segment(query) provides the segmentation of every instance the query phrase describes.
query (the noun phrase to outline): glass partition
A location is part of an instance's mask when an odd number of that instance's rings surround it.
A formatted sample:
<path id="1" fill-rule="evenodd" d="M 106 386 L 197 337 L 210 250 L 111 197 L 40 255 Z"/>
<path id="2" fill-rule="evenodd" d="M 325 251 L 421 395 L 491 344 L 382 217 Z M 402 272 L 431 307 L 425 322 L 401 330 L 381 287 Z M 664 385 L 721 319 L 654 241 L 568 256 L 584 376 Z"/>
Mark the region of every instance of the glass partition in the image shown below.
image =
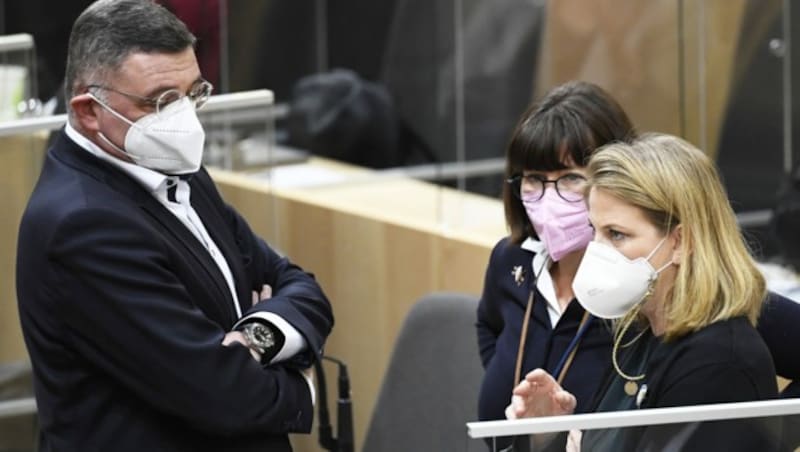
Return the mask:
<path id="1" fill-rule="evenodd" d="M 459 0 L 429 2 L 417 0 L 334 2 L 308 0 L 296 2 L 221 2 L 221 21 L 228 33 L 222 44 L 222 60 L 231 63 L 222 69 L 221 78 L 232 91 L 265 87 L 276 92 L 275 148 L 300 149 L 311 156 L 328 159 L 310 161 L 310 166 L 333 165 L 350 170 L 336 174 L 316 168 L 303 182 L 295 181 L 293 186 L 313 191 L 340 190 L 342 198 L 363 209 L 375 205 L 391 221 L 401 224 L 412 222 L 443 234 L 453 231 L 481 238 L 489 246 L 505 233 L 502 210 L 495 201 L 502 190 L 503 144 L 525 98 L 497 77 L 524 59 L 525 49 L 497 63 L 490 78 L 482 76 L 482 57 L 504 45 L 508 40 L 495 41 L 489 48 L 473 48 L 487 29 L 479 23 L 466 29 L 461 19 L 467 14 L 476 18 L 483 13 L 479 4 L 465 5 Z M 524 30 L 509 38 L 514 45 L 529 48 Z M 531 88 L 524 71 L 519 71 L 517 87 Z M 293 174 L 300 168 L 276 166 L 272 172 Z M 516 105 L 486 109 L 497 101 Z M 385 199 L 395 199 L 395 208 L 386 209 Z M 454 190 L 474 192 L 482 196 L 454 194 Z M 469 63 L 471 70 L 467 79 L 462 68 Z M 501 90 L 504 101 L 499 98 L 491 88 Z M 407 193 L 414 199 L 403 200 L 400 193 Z M 503 111 L 502 118 L 494 118 L 496 111 Z M 498 24 L 503 14 L 493 14 Z M 414 183 L 415 179 L 434 184 Z"/>
<path id="2" fill-rule="evenodd" d="M 276 93 L 276 143 L 341 162 L 378 170 L 375 177 L 406 176 L 496 199 L 501 194 L 504 150 L 514 126 L 528 104 L 556 85 L 575 79 L 597 82 L 619 100 L 639 130 L 681 135 L 715 157 L 724 176 L 734 206 L 760 253 L 766 258 L 777 252 L 765 229 L 783 174 L 792 167 L 793 83 L 791 33 L 793 11 L 786 0 L 667 0 L 549 1 L 505 0 L 493 2 L 470 0 L 331 3 L 323 0 L 291 2 L 222 2 L 219 9 L 223 28 L 221 77 L 223 89 L 269 88 Z M 449 213 L 460 209 L 445 204 L 435 206 L 440 226 L 451 231 L 476 220 Z"/>

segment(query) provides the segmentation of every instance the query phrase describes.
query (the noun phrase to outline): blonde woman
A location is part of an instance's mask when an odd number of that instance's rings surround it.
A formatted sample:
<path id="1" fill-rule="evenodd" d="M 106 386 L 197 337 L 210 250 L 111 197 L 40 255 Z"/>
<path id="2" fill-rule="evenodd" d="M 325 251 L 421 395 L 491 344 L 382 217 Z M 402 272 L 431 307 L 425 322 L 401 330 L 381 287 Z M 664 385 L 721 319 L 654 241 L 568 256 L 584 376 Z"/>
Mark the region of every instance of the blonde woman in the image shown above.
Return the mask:
<path id="1" fill-rule="evenodd" d="M 747 248 L 714 165 L 704 153 L 679 138 L 663 135 L 646 135 L 629 144 L 613 143 L 595 153 L 587 166 L 589 219 L 596 233 L 588 246 L 572 284 L 577 299 L 585 309 L 598 318 L 617 319 L 611 354 L 612 370 L 594 401 L 595 412 L 768 399 L 777 397 L 775 372 L 770 352 L 755 327 L 766 294 L 765 282 Z M 771 450 L 776 440 L 770 427 L 745 420 L 682 425 L 672 425 L 585 432 L 581 444 L 584 450 L 600 451 L 685 449 L 692 450 Z M 577 400 L 541 368 L 527 373 L 525 380 L 518 385 L 506 414 L 510 418 L 572 413 Z"/>

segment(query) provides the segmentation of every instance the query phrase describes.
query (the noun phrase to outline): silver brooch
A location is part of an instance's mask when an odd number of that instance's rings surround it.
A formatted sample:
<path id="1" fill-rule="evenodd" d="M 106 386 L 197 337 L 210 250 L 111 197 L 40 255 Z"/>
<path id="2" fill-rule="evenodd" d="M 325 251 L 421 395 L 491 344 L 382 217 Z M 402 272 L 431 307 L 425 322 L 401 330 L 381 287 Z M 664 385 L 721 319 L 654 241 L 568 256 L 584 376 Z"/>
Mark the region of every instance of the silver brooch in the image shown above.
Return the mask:
<path id="1" fill-rule="evenodd" d="M 520 265 L 516 266 L 514 266 L 511 272 L 512 275 L 517 286 L 521 286 L 524 281 L 525 276 L 525 272 L 523 267 Z"/>

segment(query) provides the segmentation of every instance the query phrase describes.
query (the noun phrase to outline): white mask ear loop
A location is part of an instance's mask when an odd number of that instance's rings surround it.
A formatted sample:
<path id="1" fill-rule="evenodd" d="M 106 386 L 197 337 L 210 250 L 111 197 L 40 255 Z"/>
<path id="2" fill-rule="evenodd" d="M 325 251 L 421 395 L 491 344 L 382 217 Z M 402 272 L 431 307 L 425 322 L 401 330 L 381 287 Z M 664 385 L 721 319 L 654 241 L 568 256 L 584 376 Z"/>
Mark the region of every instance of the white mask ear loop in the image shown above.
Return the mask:
<path id="1" fill-rule="evenodd" d="M 116 145 L 101 132 L 98 131 L 98 136 L 110 146 L 119 152 L 125 154 L 135 162 L 137 162 L 140 160 L 137 156 L 130 153 Z"/>
<path id="2" fill-rule="evenodd" d="M 658 251 L 667 238 L 667 236 L 664 236 L 660 242 L 658 244 L 648 255 L 645 259 L 648 263 L 649 262 L 651 257 Z M 659 269 L 655 270 L 655 273 L 658 274 L 663 270 L 673 264 L 669 261 L 661 267 Z"/>
<path id="3" fill-rule="evenodd" d="M 131 126 L 131 127 L 135 127 L 135 124 L 113 109 L 94 95 L 92 92 L 86 92 L 90 97 L 105 109 L 121 120 L 125 122 Z M 98 130 L 97 135 L 110 146 L 117 151 L 126 155 L 134 161 L 138 161 L 136 156 L 127 152 L 126 150 L 121 148 L 115 144 L 101 132 Z"/>
<path id="4" fill-rule="evenodd" d="M 104 102 L 102 101 L 91 92 L 87 92 L 88 95 L 100 105 L 105 109 L 111 113 L 118 118 L 131 126 L 135 127 L 135 123 L 131 121 L 113 109 Z"/>
<path id="5" fill-rule="evenodd" d="M 660 272 L 673 264 L 670 260 L 669 262 L 668 262 L 658 269 L 656 270 L 656 274 L 659 274 Z"/>

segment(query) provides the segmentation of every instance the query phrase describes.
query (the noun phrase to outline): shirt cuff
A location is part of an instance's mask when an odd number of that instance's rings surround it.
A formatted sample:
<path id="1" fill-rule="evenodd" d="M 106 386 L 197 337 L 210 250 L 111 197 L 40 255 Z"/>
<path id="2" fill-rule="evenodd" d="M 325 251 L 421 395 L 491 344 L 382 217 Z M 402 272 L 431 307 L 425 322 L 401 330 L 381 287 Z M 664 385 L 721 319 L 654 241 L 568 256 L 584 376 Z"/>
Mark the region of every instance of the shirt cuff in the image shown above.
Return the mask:
<path id="1" fill-rule="evenodd" d="M 256 318 L 261 319 L 271 324 L 283 333 L 285 340 L 283 347 L 269 363 L 274 363 L 287 360 L 305 349 L 307 345 L 304 337 L 291 325 L 284 319 L 275 313 L 262 311 L 251 314 L 239 320 L 234 327 L 234 329 L 243 324 L 252 321 Z"/>
<path id="2" fill-rule="evenodd" d="M 308 385 L 312 403 L 312 407 L 316 406 L 315 397 L 315 388 L 311 372 L 307 373 L 306 371 L 300 371 L 301 375 L 303 376 L 306 381 Z"/>

